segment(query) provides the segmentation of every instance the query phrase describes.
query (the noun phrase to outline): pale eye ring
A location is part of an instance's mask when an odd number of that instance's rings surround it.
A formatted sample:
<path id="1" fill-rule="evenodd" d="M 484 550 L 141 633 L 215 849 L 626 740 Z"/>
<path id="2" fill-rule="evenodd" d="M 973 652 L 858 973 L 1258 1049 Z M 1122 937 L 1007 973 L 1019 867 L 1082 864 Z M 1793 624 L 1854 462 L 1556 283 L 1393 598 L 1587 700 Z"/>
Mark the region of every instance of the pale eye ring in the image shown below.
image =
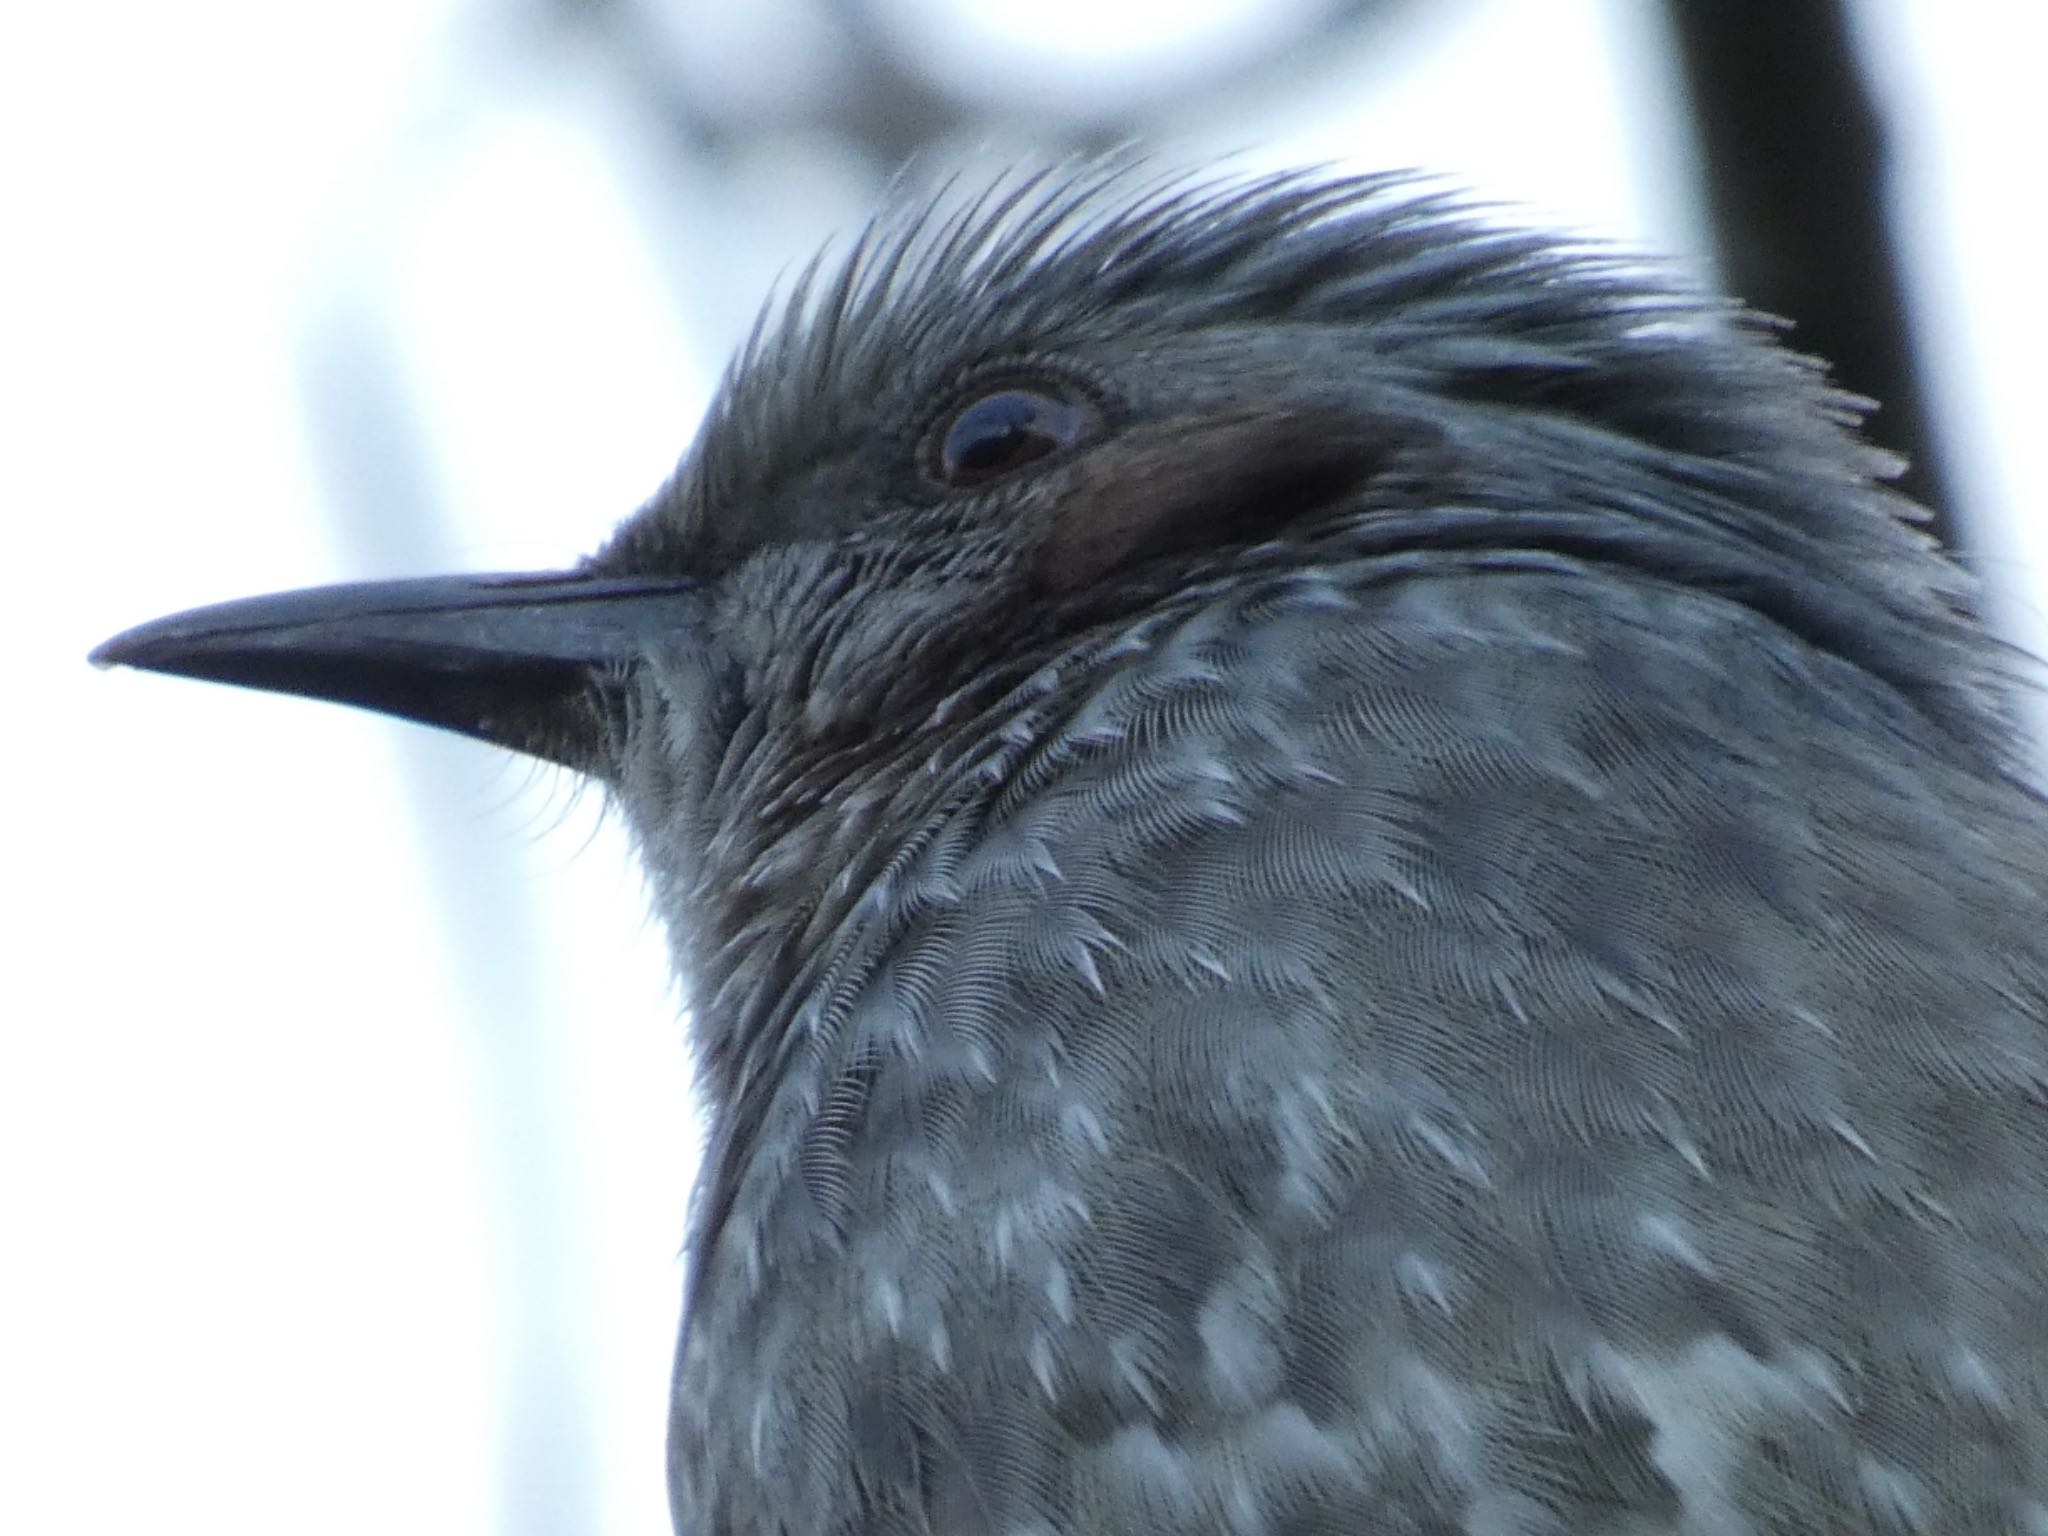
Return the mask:
<path id="1" fill-rule="evenodd" d="M 948 489 L 979 487 L 1078 445 L 1086 436 L 1094 416 L 1086 402 L 1057 387 L 1028 383 L 1008 383 L 974 393 L 940 419 L 928 439 L 927 474 Z"/>

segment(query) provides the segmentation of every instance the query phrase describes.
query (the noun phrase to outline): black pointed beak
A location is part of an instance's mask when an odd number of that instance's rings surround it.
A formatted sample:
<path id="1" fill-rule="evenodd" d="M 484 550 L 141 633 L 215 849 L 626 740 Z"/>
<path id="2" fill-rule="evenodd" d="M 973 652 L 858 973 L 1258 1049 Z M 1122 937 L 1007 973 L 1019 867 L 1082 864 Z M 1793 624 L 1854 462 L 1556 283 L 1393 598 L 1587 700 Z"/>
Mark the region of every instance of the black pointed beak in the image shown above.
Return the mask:
<path id="1" fill-rule="evenodd" d="M 573 573 L 462 576 L 340 585 L 229 602 L 157 619 L 104 642 L 90 657 L 97 666 L 128 666 L 354 705 L 458 732 L 583 771 L 602 772 L 621 687 L 630 668 L 651 655 L 690 647 L 698 620 L 693 585 L 680 579 L 603 577 Z"/>

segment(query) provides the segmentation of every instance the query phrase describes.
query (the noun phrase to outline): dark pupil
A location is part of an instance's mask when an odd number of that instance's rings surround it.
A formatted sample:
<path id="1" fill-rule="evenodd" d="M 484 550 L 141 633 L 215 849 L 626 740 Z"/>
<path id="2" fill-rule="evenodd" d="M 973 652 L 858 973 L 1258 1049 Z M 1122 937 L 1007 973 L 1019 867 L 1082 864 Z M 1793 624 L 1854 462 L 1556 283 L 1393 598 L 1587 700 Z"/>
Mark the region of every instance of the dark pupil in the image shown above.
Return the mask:
<path id="1" fill-rule="evenodd" d="M 1020 389 L 996 392 L 978 400 L 961 411 L 946 432 L 941 449 L 941 469 L 946 479 L 957 484 L 972 484 L 1005 473 L 1055 451 L 1073 441 L 1079 417 L 1073 406 L 1039 393 Z"/>

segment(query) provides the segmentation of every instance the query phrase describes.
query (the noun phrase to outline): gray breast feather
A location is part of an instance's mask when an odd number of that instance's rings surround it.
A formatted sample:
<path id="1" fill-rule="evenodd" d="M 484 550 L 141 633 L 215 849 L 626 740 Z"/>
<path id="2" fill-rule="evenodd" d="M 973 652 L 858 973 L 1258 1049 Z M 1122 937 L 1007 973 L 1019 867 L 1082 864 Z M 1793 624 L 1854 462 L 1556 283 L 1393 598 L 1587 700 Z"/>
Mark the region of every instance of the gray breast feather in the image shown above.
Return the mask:
<path id="1" fill-rule="evenodd" d="M 686 1505 L 724 1512 L 720 1531 L 1208 1533 L 1253 1536 L 1372 1532 L 2048 1532 L 2048 959 L 2037 803 L 1949 758 L 1943 738 L 1881 684 L 1717 598 L 1559 561 L 1545 572 L 1480 571 L 1389 585 L 1283 577 L 1148 626 L 1016 748 L 994 793 L 934 827 L 855 939 L 728 1201 L 679 1365 L 677 1434 Z"/>

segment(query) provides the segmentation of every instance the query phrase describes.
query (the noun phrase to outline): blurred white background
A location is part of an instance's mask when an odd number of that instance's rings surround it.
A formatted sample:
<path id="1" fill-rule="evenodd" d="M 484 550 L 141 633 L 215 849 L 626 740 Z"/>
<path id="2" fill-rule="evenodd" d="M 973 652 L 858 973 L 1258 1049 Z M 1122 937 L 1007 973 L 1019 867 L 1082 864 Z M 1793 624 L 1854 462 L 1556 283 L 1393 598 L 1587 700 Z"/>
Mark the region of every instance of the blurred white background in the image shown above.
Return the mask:
<path id="1" fill-rule="evenodd" d="M 85 666 L 86 650 L 119 628 L 177 607 L 318 581 L 568 562 L 657 486 L 688 439 L 722 359 L 776 273 L 864 214 L 889 166 L 821 123 L 850 66 L 844 4 L 734 0 L 640 6 L 626 45 L 570 7 L 462 0 L 125 0 L 110 6 L 15 6 L 1 23 L 0 502 L 17 531 L 0 598 L 9 691 L 0 1078 L 0 1530 L 493 1533 L 666 1532 L 661 1442 L 695 1139 L 678 993 L 619 830 L 565 779 L 459 741 L 324 706 Z M 1702 261 L 1708 245 L 1657 10 L 1645 0 L 1413 0 L 1342 48 L 1228 91 L 1187 85 L 1315 20 L 1321 1 L 889 0 L 866 9 L 927 77 L 987 108 L 955 146 L 1024 154 L 1069 104 L 1126 95 L 1172 155 L 1432 168 L 1547 218 Z M 2010 0 L 1863 0 L 1858 39 L 1898 139 L 1893 192 L 1940 439 L 2000 621 L 2037 649 L 2047 496 L 2040 174 L 2048 13 Z M 677 99 L 719 131 L 678 132 Z"/>

